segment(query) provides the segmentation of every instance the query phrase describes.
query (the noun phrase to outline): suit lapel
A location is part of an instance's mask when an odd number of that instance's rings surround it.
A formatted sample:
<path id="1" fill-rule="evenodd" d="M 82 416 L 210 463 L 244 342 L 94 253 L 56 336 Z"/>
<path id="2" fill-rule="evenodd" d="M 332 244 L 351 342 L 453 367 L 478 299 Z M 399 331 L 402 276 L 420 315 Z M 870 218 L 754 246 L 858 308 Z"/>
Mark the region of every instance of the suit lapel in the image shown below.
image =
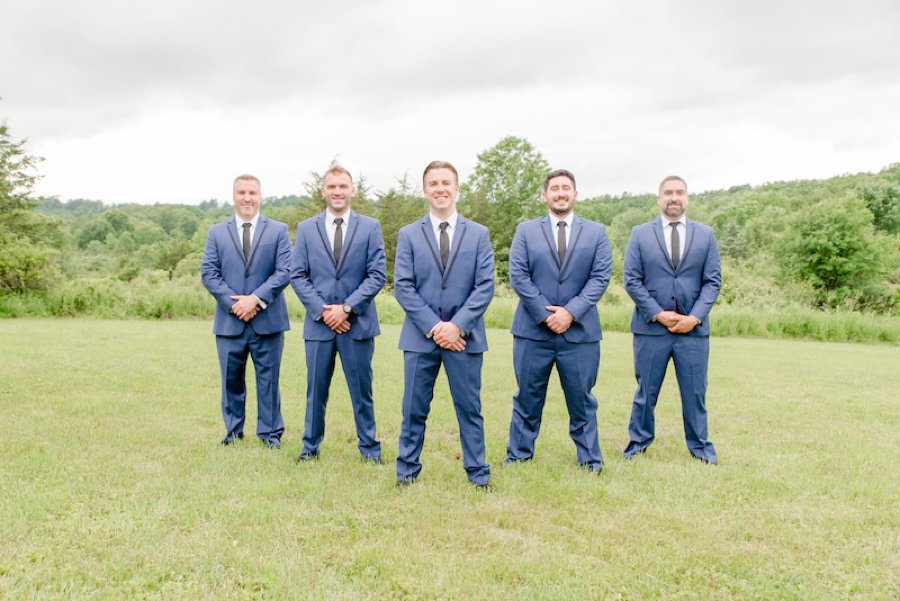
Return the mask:
<path id="1" fill-rule="evenodd" d="M 333 250 L 329 244 L 326 232 L 325 217 L 324 212 L 316 217 L 315 224 L 316 228 L 323 246 L 325 255 L 329 258 L 332 264 L 337 271 L 337 264 L 334 257 Z"/>
<path id="2" fill-rule="evenodd" d="M 229 236 L 238 255 L 246 266 L 248 264 L 247 259 L 244 255 L 241 244 L 238 244 L 236 232 L 236 220 L 234 217 L 226 222 L 226 228 Z"/>
<path id="3" fill-rule="evenodd" d="M 663 227 L 662 220 L 660 217 L 656 217 L 651 223 L 653 232 L 663 257 L 663 261 L 670 271 L 674 273 L 674 269 L 672 266 L 671 257 L 667 249 Z"/>
<path id="4" fill-rule="evenodd" d="M 345 263 L 359 227 L 360 218 L 351 212 L 347 212 L 347 217 L 349 234 L 347 237 L 347 241 L 342 247 L 340 262 L 336 267 L 336 275 L 339 275 L 342 268 Z"/>
<path id="5" fill-rule="evenodd" d="M 441 261 L 436 251 L 435 246 L 437 242 L 434 239 L 434 233 L 431 225 L 430 218 L 427 214 L 426 217 L 420 222 L 422 234 L 435 262 L 436 265 L 439 271 L 443 276 L 444 272 L 444 269 Z"/>
<path id="6" fill-rule="evenodd" d="M 583 232 L 583 219 L 575 217 L 573 220 L 572 230 L 569 235 L 564 256 L 564 262 L 561 267 L 560 274 L 561 275 L 565 272 L 571 262 L 571 258 Z"/>
<path id="7" fill-rule="evenodd" d="M 250 255 L 246 262 L 247 268 L 251 264 L 264 235 L 268 225 L 268 219 L 262 216 L 260 216 L 257 222 L 257 231 L 254 235 Z"/>
<path id="8" fill-rule="evenodd" d="M 457 222 L 451 247 L 453 251 L 446 270 L 443 274 L 443 281 L 446 281 L 455 263 L 456 258 L 459 253 L 465 237 L 467 229 L 467 220 L 458 215 L 457 218 Z"/>
<path id="9" fill-rule="evenodd" d="M 680 270 L 688 256 L 689 251 L 690 251 L 694 240 L 695 228 L 694 222 L 686 219 L 685 226 L 685 234 L 684 249 L 681 255 L 681 259 L 679 263 L 679 268 Z"/>
<path id="10" fill-rule="evenodd" d="M 562 266 L 559 259 L 557 246 L 551 241 L 553 237 L 551 229 L 550 220 L 548 216 L 543 216 L 539 224 L 542 234 L 547 244 L 548 250 L 559 270 L 561 270 Z"/>

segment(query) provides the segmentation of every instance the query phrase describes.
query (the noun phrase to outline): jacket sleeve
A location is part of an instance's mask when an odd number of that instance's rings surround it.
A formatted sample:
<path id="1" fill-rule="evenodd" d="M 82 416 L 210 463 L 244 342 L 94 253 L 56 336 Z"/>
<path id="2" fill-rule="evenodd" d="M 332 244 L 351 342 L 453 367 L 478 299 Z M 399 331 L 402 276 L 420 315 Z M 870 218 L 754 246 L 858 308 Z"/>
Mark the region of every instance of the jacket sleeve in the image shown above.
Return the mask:
<path id="1" fill-rule="evenodd" d="M 368 245 L 366 267 L 366 276 L 357 288 L 344 300 L 354 308 L 357 314 L 365 311 L 374 298 L 383 287 L 386 280 L 386 259 L 380 223 L 376 221 L 370 231 L 367 241 Z"/>
<path id="2" fill-rule="evenodd" d="M 536 325 L 542 323 L 551 313 L 545 308 L 552 304 L 541 292 L 535 284 L 528 258 L 528 248 L 523 224 L 518 226 L 510 249 L 508 261 L 510 284 Z"/>
<path id="3" fill-rule="evenodd" d="M 275 263 L 275 267 L 271 275 L 259 286 L 252 293 L 267 305 L 271 304 L 282 292 L 289 282 L 290 276 L 291 254 L 291 244 L 286 224 L 278 224 Z"/>
<path id="4" fill-rule="evenodd" d="M 627 292 L 634 302 L 638 311 L 645 322 L 650 323 L 656 315 L 664 310 L 651 295 L 645 285 L 645 268 L 639 241 L 639 225 L 633 229 L 626 247 L 623 269 L 624 286 Z"/>
<path id="5" fill-rule="evenodd" d="M 229 313 L 235 301 L 230 297 L 237 294 L 225 281 L 222 271 L 220 252 L 214 230 L 216 226 L 212 226 L 209 231 L 201 265 L 201 278 L 204 286 L 216 300 L 220 307 Z"/>
<path id="6" fill-rule="evenodd" d="M 324 311 L 323 306 L 327 304 L 315 288 L 310 277 L 310 267 L 307 244 L 302 231 L 303 222 L 298 225 L 290 266 L 290 284 L 304 306 L 308 316 L 317 321 Z"/>
<path id="7" fill-rule="evenodd" d="M 459 327 L 462 332 L 467 333 L 472 332 L 478 320 L 482 318 L 494 295 L 494 254 L 486 227 L 479 238 L 476 255 L 476 270 L 473 288 L 466 300 L 450 321 Z"/>
<path id="8" fill-rule="evenodd" d="M 600 300 L 607 289 L 610 279 L 612 267 L 612 252 L 604 224 L 599 224 L 600 230 L 596 246 L 590 274 L 581 291 L 566 303 L 565 308 L 572 314 L 576 321 L 580 320 L 589 310 L 593 309 Z"/>
<path id="9" fill-rule="evenodd" d="M 440 318 L 427 304 L 416 288 L 415 267 L 413 250 L 408 231 L 404 229 L 399 231 L 394 269 L 394 296 L 409 318 L 424 335 L 429 332 L 437 324 L 441 322 Z"/>
<path id="10" fill-rule="evenodd" d="M 722 281 L 720 256 L 716 238 L 710 230 L 707 252 L 701 276 L 701 286 L 700 293 L 691 310 L 690 314 L 698 319 L 701 323 L 705 322 L 711 309 L 719 294 Z"/>

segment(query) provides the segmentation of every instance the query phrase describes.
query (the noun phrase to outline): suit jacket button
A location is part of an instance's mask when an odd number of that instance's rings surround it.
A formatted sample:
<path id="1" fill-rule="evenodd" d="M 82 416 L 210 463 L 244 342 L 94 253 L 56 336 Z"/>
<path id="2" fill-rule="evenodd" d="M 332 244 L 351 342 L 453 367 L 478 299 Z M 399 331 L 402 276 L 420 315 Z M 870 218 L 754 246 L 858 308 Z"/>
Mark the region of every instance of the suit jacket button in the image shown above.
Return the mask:
<path id="1" fill-rule="evenodd" d="M 558 283 L 558 284 L 562 285 L 563 284 L 563 280 L 559 280 Z"/>
<path id="2" fill-rule="evenodd" d="M 442 285 L 442 290 L 446 290 L 447 288 L 447 286 L 446 285 Z"/>
<path id="3" fill-rule="evenodd" d="M 340 277 L 336 277 L 336 281 L 340 281 Z"/>

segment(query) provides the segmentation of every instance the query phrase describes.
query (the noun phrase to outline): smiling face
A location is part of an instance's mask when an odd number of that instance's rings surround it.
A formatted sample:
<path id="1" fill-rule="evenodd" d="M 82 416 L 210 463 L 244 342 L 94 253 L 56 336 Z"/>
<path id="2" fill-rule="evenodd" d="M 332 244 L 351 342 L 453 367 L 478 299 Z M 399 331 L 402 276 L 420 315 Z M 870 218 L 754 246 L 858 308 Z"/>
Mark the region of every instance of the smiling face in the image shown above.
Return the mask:
<path id="1" fill-rule="evenodd" d="M 449 168 L 436 168 L 426 172 L 423 178 L 423 192 L 429 203 L 431 211 L 437 218 L 448 218 L 456 209 L 456 202 L 459 190 L 456 175 Z"/>
<path id="2" fill-rule="evenodd" d="M 560 219 L 564 219 L 572 212 L 577 196 L 577 191 L 575 187 L 575 183 L 566 175 L 560 175 L 549 180 L 542 194 L 542 198 L 547 205 L 551 213 Z"/>
<path id="3" fill-rule="evenodd" d="M 336 216 L 342 216 L 350 207 L 351 200 L 356 193 L 356 190 L 349 175 L 341 172 L 327 172 L 324 178 L 321 191 L 332 214 Z"/>
<path id="4" fill-rule="evenodd" d="M 260 182 L 255 179 L 241 177 L 234 181 L 233 190 L 233 197 L 236 213 L 245 221 L 250 221 L 258 215 L 261 196 L 261 189 Z"/>
<path id="5" fill-rule="evenodd" d="M 657 202 L 663 216 L 670 221 L 677 221 L 685 212 L 689 202 L 686 183 L 682 180 L 677 178 L 667 179 L 660 184 Z"/>

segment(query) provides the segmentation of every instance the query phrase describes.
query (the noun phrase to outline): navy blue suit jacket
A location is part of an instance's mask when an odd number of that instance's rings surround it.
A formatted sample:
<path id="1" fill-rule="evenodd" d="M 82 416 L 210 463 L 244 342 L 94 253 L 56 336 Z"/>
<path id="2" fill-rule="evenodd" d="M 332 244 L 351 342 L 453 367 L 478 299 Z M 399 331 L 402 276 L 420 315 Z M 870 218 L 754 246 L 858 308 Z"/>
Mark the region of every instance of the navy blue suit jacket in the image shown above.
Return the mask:
<path id="1" fill-rule="evenodd" d="M 681 261 L 677 269 L 673 268 L 666 245 L 661 218 L 657 217 L 650 222 L 636 226 L 632 232 L 626 248 L 624 263 L 624 285 L 635 304 L 630 330 L 635 334 L 662 335 L 669 333 L 665 326 L 652 320 L 660 312 L 666 310 L 696 317 L 702 322 L 687 335 L 710 336 L 708 315 L 719 293 L 721 285 L 721 266 L 718 246 L 712 228 L 688 219 Z"/>
<path id="2" fill-rule="evenodd" d="M 246 325 L 250 325 L 257 334 L 266 335 L 289 330 L 290 326 L 283 291 L 288 284 L 290 272 L 291 244 L 286 224 L 260 216 L 253 239 L 249 259 L 245 261 L 241 240 L 238 236 L 234 218 L 212 226 L 209 230 L 201 267 L 201 276 L 204 285 L 218 302 L 214 320 L 214 334 L 226 336 L 236 336 L 242 333 Z M 231 307 L 235 302 L 230 296 L 255 294 L 268 307 L 260 311 L 248 324 L 231 313 Z"/>
<path id="3" fill-rule="evenodd" d="M 565 307 L 576 319 L 562 337 L 571 343 L 598 342 L 602 337 L 597 304 L 608 287 L 612 266 L 612 253 L 604 225 L 574 216 L 563 264 L 559 262 L 556 244 L 556 233 L 552 231 L 550 216 L 546 215 L 519 225 L 512 243 L 509 256 L 510 283 L 520 299 L 512 322 L 511 331 L 514 336 L 537 340 L 546 340 L 556 335 L 542 323 L 551 313 L 544 307 L 552 305 Z"/>
<path id="4" fill-rule="evenodd" d="M 440 321 L 451 321 L 464 332 L 466 342 L 465 353 L 483 353 L 488 349 L 483 316 L 494 294 L 494 256 L 487 227 L 459 216 L 451 244 L 449 265 L 446 270 L 442 269 L 438 244 L 428 215 L 421 219 L 400 229 L 398 237 L 394 274 L 394 294 L 406 314 L 399 339 L 399 348 L 406 351 L 430 352 L 439 347 L 426 335 Z"/>
<path id="5" fill-rule="evenodd" d="M 304 339 L 324 341 L 333 339 L 337 334 L 320 319 L 324 305 L 349 303 L 355 311 L 350 317 L 351 328 L 348 333 L 353 340 L 370 339 L 380 334 L 378 319 L 374 298 L 386 282 L 386 261 L 380 222 L 352 211 L 345 226 L 340 262 L 336 264 L 326 231 L 325 212 L 298 224 L 291 266 L 291 285 L 306 309 L 304 324 Z"/>

